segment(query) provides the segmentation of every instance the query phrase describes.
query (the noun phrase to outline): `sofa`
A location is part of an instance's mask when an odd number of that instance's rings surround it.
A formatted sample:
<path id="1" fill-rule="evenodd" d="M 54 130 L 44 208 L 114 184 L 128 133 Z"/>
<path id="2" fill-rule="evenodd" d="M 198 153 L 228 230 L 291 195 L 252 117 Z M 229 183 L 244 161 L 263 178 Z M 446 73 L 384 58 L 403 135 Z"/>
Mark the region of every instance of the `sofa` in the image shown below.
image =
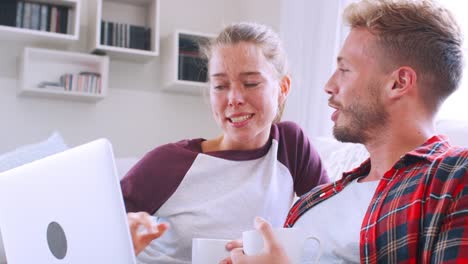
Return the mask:
<path id="1" fill-rule="evenodd" d="M 339 142 L 332 138 L 324 137 L 318 137 L 311 140 L 318 152 L 327 170 L 331 180 L 336 180 L 340 178 L 343 172 L 356 167 L 369 156 L 364 146 L 357 144 Z M 58 132 L 53 132 L 51 136 L 45 140 L 37 143 L 20 147 L 13 151 L 4 154 L 0 156 L 0 173 L 9 169 L 58 152 L 66 150 L 68 147 L 61 136 Z M 437 122 L 436 127 L 438 132 L 447 136 L 452 144 L 461 146 L 468 147 L 468 121 L 442 121 Z M 138 157 L 130 157 L 120 158 L 116 157 L 116 166 L 119 178 L 122 178 L 131 167 L 138 161 Z M 2 241 L 0 238 L 0 264 L 6 263 Z"/>

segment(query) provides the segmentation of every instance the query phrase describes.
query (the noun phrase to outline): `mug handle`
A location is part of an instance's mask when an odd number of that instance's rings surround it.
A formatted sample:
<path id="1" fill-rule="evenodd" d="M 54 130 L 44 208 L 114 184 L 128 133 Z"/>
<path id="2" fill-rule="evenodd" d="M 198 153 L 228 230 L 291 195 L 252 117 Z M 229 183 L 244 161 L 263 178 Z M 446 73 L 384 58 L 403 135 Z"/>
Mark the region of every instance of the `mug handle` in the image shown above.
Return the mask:
<path id="1" fill-rule="evenodd" d="M 319 263 L 320 258 L 322 254 L 322 247 L 321 242 L 319 238 L 314 236 L 310 236 L 305 239 L 306 240 L 315 240 L 318 244 L 318 251 L 315 259 L 313 263 Z"/>

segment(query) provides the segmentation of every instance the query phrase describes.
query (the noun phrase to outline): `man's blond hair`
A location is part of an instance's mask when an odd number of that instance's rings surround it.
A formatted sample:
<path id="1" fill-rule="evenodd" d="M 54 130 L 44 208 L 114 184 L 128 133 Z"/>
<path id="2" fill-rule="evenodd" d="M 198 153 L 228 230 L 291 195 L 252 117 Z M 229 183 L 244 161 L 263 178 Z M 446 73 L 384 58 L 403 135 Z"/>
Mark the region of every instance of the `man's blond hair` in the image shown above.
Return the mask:
<path id="1" fill-rule="evenodd" d="M 430 110 L 436 111 L 444 100 L 457 89 L 462 76 L 463 65 L 462 36 L 460 28 L 451 12 L 434 1 L 426 0 L 363 0 L 357 3 L 350 4 L 344 12 L 344 19 L 353 28 L 363 28 L 368 30 L 377 37 L 376 49 L 383 68 L 393 68 L 401 66 L 411 66 L 417 73 L 423 99 Z"/>

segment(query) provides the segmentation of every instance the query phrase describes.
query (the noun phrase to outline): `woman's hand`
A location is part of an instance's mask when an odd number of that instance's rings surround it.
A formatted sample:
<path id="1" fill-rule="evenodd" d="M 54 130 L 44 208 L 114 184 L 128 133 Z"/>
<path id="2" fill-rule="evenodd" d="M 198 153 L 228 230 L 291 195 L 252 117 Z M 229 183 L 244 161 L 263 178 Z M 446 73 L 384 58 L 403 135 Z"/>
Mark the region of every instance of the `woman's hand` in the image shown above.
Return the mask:
<path id="1" fill-rule="evenodd" d="M 242 242 L 238 241 L 232 241 L 227 244 L 226 248 L 231 251 L 231 256 L 228 258 L 221 261 L 221 264 L 284 264 L 291 263 L 285 251 L 277 240 L 274 236 L 272 228 L 270 224 L 266 221 L 260 217 L 256 217 L 255 222 L 255 228 L 259 230 L 262 235 L 264 239 L 264 247 L 263 251 L 259 255 L 253 256 L 246 256 L 243 251 L 242 246 Z"/>
<path id="2" fill-rule="evenodd" d="M 137 255 L 147 247 L 153 240 L 162 236 L 169 227 L 168 223 L 163 223 L 157 224 L 153 222 L 152 217 L 148 213 L 144 212 L 138 212 L 136 213 L 128 213 L 127 216 L 132 239 L 135 253 Z M 143 232 L 141 228 L 145 229 Z"/>

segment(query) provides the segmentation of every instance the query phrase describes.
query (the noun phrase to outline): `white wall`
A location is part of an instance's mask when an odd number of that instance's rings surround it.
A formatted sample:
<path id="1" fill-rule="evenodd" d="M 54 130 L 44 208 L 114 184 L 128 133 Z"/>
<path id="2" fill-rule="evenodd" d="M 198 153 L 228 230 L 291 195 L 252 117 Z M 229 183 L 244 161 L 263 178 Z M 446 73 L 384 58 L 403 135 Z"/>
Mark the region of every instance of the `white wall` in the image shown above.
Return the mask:
<path id="1" fill-rule="evenodd" d="M 21 50 L 17 43 L 0 42 L 0 119 L 2 125 L 0 131 L 0 154 L 22 145 L 39 141 L 45 139 L 53 130 L 60 131 L 68 145 L 73 146 L 101 137 L 110 138 L 117 157 L 139 156 L 158 145 L 186 138 L 204 137 L 209 138 L 217 135 L 219 131 L 211 117 L 210 110 L 205 98 L 178 94 L 169 94 L 160 91 L 161 85 L 160 78 L 162 71 L 159 58 L 145 64 L 141 64 L 110 60 L 109 96 L 96 104 L 68 101 L 21 97 L 16 97 L 17 83 L 16 62 Z M 277 30 L 279 23 L 279 0 L 272 1 L 260 0 L 247 1 L 221 0 L 161 0 L 160 24 L 161 38 L 165 38 L 176 29 L 181 29 L 209 33 L 217 33 L 224 25 L 243 20 L 256 21 L 269 24 Z M 77 51 L 85 51 L 88 26 L 87 12 L 88 0 L 82 0 L 82 13 L 80 41 L 68 48 Z"/>

